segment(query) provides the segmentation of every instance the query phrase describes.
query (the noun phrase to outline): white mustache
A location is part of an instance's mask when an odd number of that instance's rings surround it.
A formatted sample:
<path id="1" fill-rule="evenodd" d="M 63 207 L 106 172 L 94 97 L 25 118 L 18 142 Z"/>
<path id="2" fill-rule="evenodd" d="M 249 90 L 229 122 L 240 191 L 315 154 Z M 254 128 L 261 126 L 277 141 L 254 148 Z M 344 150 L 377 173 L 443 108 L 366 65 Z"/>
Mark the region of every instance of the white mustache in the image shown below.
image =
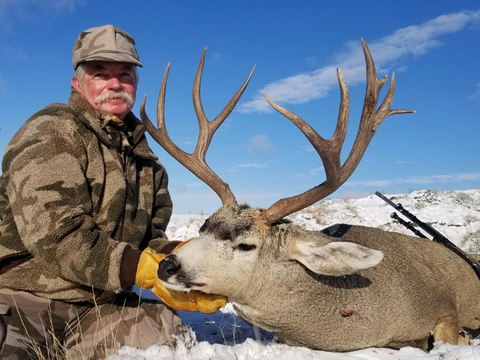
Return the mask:
<path id="1" fill-rule="evenodd" d="M 120 99 L 124 101 L 128 106 L 133 105 L 134 101 L 130 95 L 125 92 L 121 91 L 123 92 L 110 92 L 102 94 L 95 98 L 95 103 L 100 104 L 110 100 L 116 99 Z"/>

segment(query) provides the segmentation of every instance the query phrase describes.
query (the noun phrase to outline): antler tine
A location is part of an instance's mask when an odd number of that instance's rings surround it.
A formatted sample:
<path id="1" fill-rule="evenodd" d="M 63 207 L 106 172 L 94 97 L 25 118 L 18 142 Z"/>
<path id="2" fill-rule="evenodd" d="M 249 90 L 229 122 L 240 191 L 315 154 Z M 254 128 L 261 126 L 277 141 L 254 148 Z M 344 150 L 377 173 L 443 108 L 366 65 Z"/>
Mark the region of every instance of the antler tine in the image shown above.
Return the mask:
<path id="1" fill-rule="evenodd" d="M 326 197 L 338 189 L 351 175 L 359 163 L 364 154 L 369 143 L 378 127 L 385 118 L 394 114 L 415 112 L 411 110 L 392 110 L 391 105 L 395 90 L 394 75 L 392 78 L 389 89 L 380 107 L 376 109 L 380 91 L 387 79 L 387 75 L 382 79 L 377 78 L 374 62 L 370 52 L 363 38 L 362 43 L 366 61 L 367 83 L 366 95 L 358 132 L 350 153 L 345 163 L 341 165 L 340 154 L 346 134 L 349 110 L 349 98 L 348 89 L 340 70 L 336 70 L 341 93 L 341 101 L 337 125 L 334 135 L 328 140 L 324 139 L 304 121 L 293 113 L 276 104 L 264 95 L 266 99 L 272 107 L 293 122 L 304 134 L 313 146 L 321 158 L 325 169 L 326 179 L 323 183 L 298 195 L 279 200 L 264 212 L 264 217 L 268 223 L 273 223 L 290 214 L 306 207 Z"/>
<path id="2" fill-rule="evenodd" d="M 200 129 L 199 140 L 196 148 L 194 152 L 200 158 L 205 159 L 207 149 L 216 130 L 232 112 L 246 88 L 252 76 L 255 69 L 255 65 L 249 75 L 238 91 L 234 95 L 227 104 L 222 111 L 218 114 L 216 118 L 210 121 L 207 119 L 202 106 L 200 93 L 201 81 L 207 47 L 205 47 L 202 54 L 200 63 L 196 74 L 192 94 L 194 107 L 199 124 Z"/>
<path id="3" fill-rule="evenodd" d="M 387 79 L 387 74 L 381 80 L 377 76 L 373 59 L 366 43 L 363 38 L 361 40 L 366 62 L 367 82 L 365 99 L 358 132 L 350 153 L 342 168 L 342 184 L 350 177 L 358 165 L 375 133 L 380 124 L 390 115 L 406 113 L 413 113 L 413 110 L 391 109 L 391 104 L 393 100 L 395 89 L 395 83 L 393 73 L 391 79 L 389 88 L 385 97 L 377 111 L 377 106 L 380 92 Z"/>
<path id="4" fill-rule="evenodd" d="M 339 82 L 341 94 L 341 100 L 339 114 L 335 131 L 332 137 L 327 141 L 321 136 L 307 123 L 297 115 L 273 102 L 268 96 L 262 93 L 264 97 L 271 106 L 297 126 L 307 138 L 319 155 L 325 168 L 326 176 L 326 184 L 330 185 L 334 185 L 338 178 L 338 173 L 341 167 L 340 158 L 340 152 L 345 139 L 348 121 L 349 107 L 349 96 L 348 89 L 344 80 L 343 76 L 339 70 L 337 70 L 337 77 Z"/>
<path id="5" fill-rule="evenodd" d="M 189 154 L 182 150 L 172 141 L 167 132 L 165 124 L 164 110 L 166 86 L 170 65 L 169 63 L 165 72 L 160 91 L 157 106 L 157 128 L 152 124 L 145 111 L 146 94 L 140 108 L 140 115 L 145 127 L 155 141 L 161 145 L 168 153 L 216 192 L 220 198 L 223 205 L 232 204 L 236 204 L 236 200 L 227 183 L 223 182 L 210 168 L 206 163 L 205 156 L 212 138 L 216 130 L 232 111 L 247 86 L 250 79 L 253 74 L 254 68 L 245 82 L 217 117 L 211 121 L 207 119 L 203 110 L 200 98 L 200 85 L 206 48 L 205 48 L 202 54 L 200 63 L 194 83 L 193 96 L 194 106 L 199 123 L 200 128 L 199 137 L 196 148 L 193 153 Z"/>

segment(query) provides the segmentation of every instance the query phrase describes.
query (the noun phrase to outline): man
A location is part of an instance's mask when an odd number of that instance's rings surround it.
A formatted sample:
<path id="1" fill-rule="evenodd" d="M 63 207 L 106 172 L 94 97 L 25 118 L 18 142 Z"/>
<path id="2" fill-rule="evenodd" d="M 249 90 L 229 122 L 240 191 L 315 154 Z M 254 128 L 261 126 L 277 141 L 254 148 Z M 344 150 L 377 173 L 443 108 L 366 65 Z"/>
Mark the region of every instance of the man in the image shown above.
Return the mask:
<path id="1" fill-rule="evenodd" d="M 87 29 L 79 35 L 74 46 L 72 88 L 68 104 L 52 104 L 33 115 L 20 129 L 7 146 L 2 163 L 3 174 L 0 179 L 0 359 L 36 359 L 41 351 L 46 358 L 104 358 L 116 350 L 117 345 L 128 345 L 141 348 L 172 342 L 172 336 L 181 332 L 180 320 L 173 310 L 159 302 L 151 303 L 140 300 L 129 291 L 134 284 L 152 289 L 162 298 L 169 295 L 156 276 L 158 262 L 179 243 L 167 241 L 165 231 L 173 209 L 168 187 L 167 173 L 147 144 L 142 123 L 130 112 L 135 102 L 138 79 L 137 66 L 141 66 L 133 38 L 127 33 L 111 25 Z M 175 307 L 183 310 L 182 302 L 192 303 L 181 293 Z"/>

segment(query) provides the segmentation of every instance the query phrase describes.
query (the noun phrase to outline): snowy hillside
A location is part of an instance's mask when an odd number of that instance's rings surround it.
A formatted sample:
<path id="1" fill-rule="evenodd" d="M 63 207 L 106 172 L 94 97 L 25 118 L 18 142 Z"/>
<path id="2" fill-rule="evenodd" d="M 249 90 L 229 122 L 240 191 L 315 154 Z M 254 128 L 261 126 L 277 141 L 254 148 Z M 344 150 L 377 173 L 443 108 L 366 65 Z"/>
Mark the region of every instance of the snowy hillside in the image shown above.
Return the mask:
<path id="1" fill-rule="evenodd" d="M 439 232 L 465 251 L 480 253 L 480 190 L 456 191 L 441 192 L 428 190 L 422 190 L 400 195 L 382 194 L 397 204 L 399 203 L 420 220 L 434 228 Z M 323 228 L 336 223 L 346 223 L 380 228 L 384 230 L 412 235 L 414 234 L 389 216 L 396 210 L 374 194 L 364 198 L 345 200 L 327 200 L 312 206 L 289 217 L 292 221 L 303 226 L 307 229 L 312 230 Z"/>
<path id="2" fill-rule="evenodd" d="M 394 202 L 400 204 L 422 221 L 433 227 L 451 241 L 466 251 L 480 253 L 480 189 L 476 190 L 456 191 L 441 192 L 429 190 L 414 191 L 407 194 L 383 194 Z M 366 197 L 357 199 L 344 199 L 324 200 L 317 205 L 313 205 L 288 217 L 291 220 L 309 230 L 318 230 L 337 223 L 343 223 L 381 228 L 388 231 L 393 231 L 413 235 L 410 231 L 391 218 L 390 215 L 395 209 L 373 194 Z M 210 214 L 174 214 L 167 230 L 167 234 L 170 239 L 185 240 L 198 235 L 198 230 Z"/>
<path id="3" fill-rule="evenodd" d="M 416 359 L 420 360 L 433 359 L 455 359 L 468 360 L 480 358 L 480 340 L 474 340 L 471 346 L 455 346 L 439 344 L 428 354 L 418 349 L 404 348 L 399 350 L 383 349 L 367 349 L 346 353 L 336 353 L 317 351 L 275 343 L 274 335 L 260 331 L 261 341 L 255 341 L 254 329 L 237 316 L 232 307 L 228 306 L 215 315 L 180 312 L 181 320 L 193 330 L 190 337 L 178 341 L 178 345 L 174 350 L 166 346 L 153 346 L 146 350 L 140 350 L 127 347 L 122 348 L 111 360 L 190 359 L 353 359 Z M 401 204 L 423 222 L 428 223 L 462 249 L 469 252 L 480 253 L 480 190 L 440 192 L 425 190 L 398 195 L 383 194 L 394 201 Z M 394 209 L 374 194 L 361 199 L 339 200 L 326 200 L 290 216 L 290 220 L 310 230 L 318 230 L 336 223 L 345 223 L 375 227 L 411 235 L 413 234 L 390 217 Z M 198 234 L 198 229 L 209 215 L 173 215 L 167 233 L 170 239 L 185 240 Z"/>

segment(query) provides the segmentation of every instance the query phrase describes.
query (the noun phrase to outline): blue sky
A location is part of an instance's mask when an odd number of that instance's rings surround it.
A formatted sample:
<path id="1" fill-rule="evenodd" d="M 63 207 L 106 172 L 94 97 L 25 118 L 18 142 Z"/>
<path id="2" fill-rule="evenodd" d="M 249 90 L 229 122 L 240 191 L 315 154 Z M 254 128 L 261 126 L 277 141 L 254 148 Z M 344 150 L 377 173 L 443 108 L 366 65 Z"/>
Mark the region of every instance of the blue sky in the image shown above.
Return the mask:
<path id="1" fill-rule="evenodd" d="M 159 86 L 167 63 L 171 62 L 166 101 L 166 126 L 171 137 L 184 151 L 193 152 L 197 137 L 198 127 L 191 99 L 192 84 L 203 47 L 208 46 L 202 84 L 202 99 L 207 118 L 213 119 L 241 85 L 255 64 L 255 73 L 237 108 L 215 134 L 207 156 L 208 165 L 231 187 L 239 202 L 246 202 L 253 206 L 267 207 L 278 199 L 300 193 L 322 182 L 324 173 L 320 159 L 303 135 L 286 118 L 271 110 L 259 94 L 263 92 L 307 121 L 326 139 L 332 135 L 338 114 L 339 94 L 334 68 L 341 68 L 349 87 L 351 102 L 349 129 L 342 154 L 344 160 L 348 154 L 357 130 L 365 89 L 365 68 L 359 40 L 364 38 L 371 49 L 379 77 L 394 72 L 397 84 L 393 107 L 417 110 L 415 114 L 397 115 L 387 118 L 379 128 L 355 173 L 332 197 L 356 197 L 379 190 L 387 193 L 406 192 L 416 189 L 478 189 L 480 182 L 480 8 L 478 1 L 405 0 L 401 1 L 250 1 L 164 1 L 22 0 L 0 0 L 0 150 L 2 154 L 9 140 L 29 116 L 51 102 L 67 102 L 72 74 L 71 54 L 75 39 L 81 31 L 94 26 L 113 24 L 127 31 L 135 38 L 140 58 L 145 67 L 140 69 L 139 99 L 148 93 L 147 112 L 154 120 Z M 150 139 L 151 146 L 168 170 L 175 213 L 212 212 L 221 205 L 215 193 L 175 161 Z M 133 110 L 138 116 L 139 100 Z"/>

